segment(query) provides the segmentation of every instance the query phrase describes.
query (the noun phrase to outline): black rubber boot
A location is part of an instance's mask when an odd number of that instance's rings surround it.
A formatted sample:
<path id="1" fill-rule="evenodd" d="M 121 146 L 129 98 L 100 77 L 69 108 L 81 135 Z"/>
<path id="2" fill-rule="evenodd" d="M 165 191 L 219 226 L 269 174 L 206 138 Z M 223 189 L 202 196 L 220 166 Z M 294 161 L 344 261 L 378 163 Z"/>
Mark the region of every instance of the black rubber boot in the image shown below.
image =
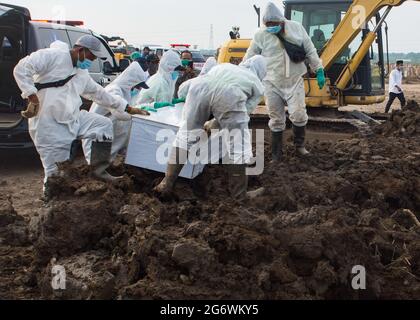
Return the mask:
<path id="1" fill-rule="evenodd" d="M 248 178 L 246 175 L 246 165 L 227 165 L 227 169 L 229 178 L 229 189 L 231 197 L 237 200 L 245 200 L 246 198 L 248 186 Z"/>
<path id="2" fill-rule="evenodd" d="M 69 160 L 72 164 L 76 158 L 78 154 L 78 152 L 81 147 L 81 141 L 79 140 L 74 140 L 71 145 L 70 151 L 70 155 Z"/>
<path id="3" fill-rule="evenodd" d="M 229 178 L 229 189 L 231 197 L 239 201 L 252 200 L 264 194 L 265 192 L 265 188 L 260 188 L 254 191 L 247 192 L 248 188 L 248 177 L 246 174 L 246 164 L 239 164 L 237 165 L 227 165 L 228 174 Z"/>
<path id="4" fill-rule="evenodd" d="M 278 162 L 282 161 L 283 155 L 283 132 L 273 132 L 272 130 L 272 161 L 274 162 Z"/>
<path id="5" fill-rule="evenodd" d="M 305 147 L 305 143 L 306 127 L 300 127 L 293 125 L 294 141 L 294 142 L 298 156 L 302 156 L 304 157 L 309 155 L 310 154 Z"/>
<path id="6" fill-rule="evenodd" d="M 122 179 L 122 177 L 115 177 L 109 174 L 106 170 L 111 164 L 111 156 L 112 142 L 92 142 L 91 159 L 91 165 L 94 170 L 93 172 L 94 176 L 101 180 L 110 182 Z"/>

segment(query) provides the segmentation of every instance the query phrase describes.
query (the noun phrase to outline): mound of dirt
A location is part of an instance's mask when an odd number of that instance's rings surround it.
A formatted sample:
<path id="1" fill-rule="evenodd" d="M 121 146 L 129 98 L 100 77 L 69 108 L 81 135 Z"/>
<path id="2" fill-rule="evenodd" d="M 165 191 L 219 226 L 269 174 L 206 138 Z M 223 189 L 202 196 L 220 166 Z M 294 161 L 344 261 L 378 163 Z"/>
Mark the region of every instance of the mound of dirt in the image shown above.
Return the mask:
<path id="1" fill-rule="evenodd" d="M 73 299 L 80 300 L 92 299 L 97 300 L 105 300 L 113 299 L 117 293 L 116 288 L 117 281 L 119 281 L 114 274 L 118 270 L 114 263 L 110 260 L 107 252 L 98 250 L 96 251 L 90 251 L 62 259 L 58 262 L 54 258 L 50 263 L 38 279 L 39 287 L 45 298 L 64 299 L 69 300 Z M 65 266 L 66 276 L 65 280 L 66 290 L 53 290 L 51 283 L 51 271 L 53 267 L 58 265 L 57 263 L 61 266 Z"/>
<path id="2" fill-rule="evenodd" d="M 38 267 L 31 272 L 43 297 L 57 299 L 346 299 L 411 299 L 420 297 L 420 229 L 419 225 L 420 199 L 420 131 L 411 129 L 418 114 L 418 106 L 403 110 L 399 117 L 395 114 L 373 137 L 344 140 L 336 143 L 316 141 L 308 145 L 313 155 L 305 159 L 297 158 L 291 146 L 286 147 L 285 160 L 279 164 L 270 164 L 268 142 L 266 148 L 266 167 L 263 175 L 250 178 L 250 189 L 266 186 L 267 193 L 255 201 L 241 203 L 232 201 L 227 190 L 226 175 L 221 166 L 210 166 L 197 181 L 179 180 L 175 192 L 177 196 L 171 201 L 161 201 L 151 191 L 161 175 L 121 165 L 112 168 L 113 173 L 126 174 L 123 180 L 114 184 L 106 184 L 93 180 L 86 166 L 69 166 L 63 169 L 64 175 L 54 180 L 55 199 L 29 223 Z M 51 269 L 56 265 L 65 267 L 67 290 L 51 290 Z M 367 290 L 354 290 L 352 286 L 354 266 L 365 266 L 367 274 Z"/>
<path id="3" fill-rule="evenodd" d="M 228 197 L 223 169 L 215 167 L 208 168 L 201 179 L 208 182 L 204 199 L 197 196 L 197 186 L 182 180 L 177 187 L 178 201 L 167 203 L 155 198 L 151 192 L 157 176 L 130 168 L 131 184 L 127 182 L 125 189 L 120 186 L 101 186 L 80 174 L 84 169 L 73 170 L 74 179 L 58 181 L 62 191 L 58 199 L 52 203 L 50 216 L 59 217 L 56 223 L 45 219 L 42 225 L 52 238 L 40 237 L 44 242 L 58 244 L 63 250 L 37 252 L 45 258 L 57 257 L 56 264 L 66 266 L 70 287 L 65 293 L 52 292 L 49 285 L 40 285 L 46 298 L 64 298 L 191 299 L 278 299 L 381 298 L 411 298 L 420 296 L 420 230 L 412 216 L 402 209 L 420 212 L 420 144 L 418 139 L 406 140 L 402 137 L 379 135 L 369 139 L 352 139 L 336 143 L 316 142 L 312 145 L 312 157 L 304 160 L 297 158 L 288 149 L 285 161 L 278 165 L 268 164 L 263 175 L 251 179 L 251 187 L 267 186 L 268 193 L 252 203 L 235 203 Z M 367 291 L 355 291 L 351 285 L 353 266 L 364 265 L 368 274 Z M 49 283 L 51 268 L 50 264 L 40 276 L 40 283 Z M 75 233 L 73 225 L 80 226 Z"/>
<path id="4" fill-rule="evenodd" d="M 19 246 L 23 246 L 28 244 L 28 229 L 23 217 L 19 216 L 14 209 L 12 201 L 10 197 L 0 196 L 0 244 L 4 245 Z"/>
<path id="5" fill-rule="evenodd" d="M 13 203 L 10 197 L 0 196 L 0 299 L 21 299 L 32 298 L 35 290 L 32 288 L 37 285 L 35 275 L 31 273 L 31 268 L 34 258 L 33 253 L 29 245 L 29 234 L 27 224 L 22 217 L 17 214 L 13 206 Z"/>
<path id="6" fill-rule="evenodd" d="M 413 100 L 409 100 L 406 106 L 401 110 L 393 112 L 389 121 L 383 125 L 378 128 L 378 133 L 388 136 L 392 135 L 397 136 L 401 136 L 410 137 L 420 135 L 420 108 L 418 103 Z"/>
<path id="7" fill-rule="evenodd" d="M 131 181 L 127 176 L 113 185 L 92 179 L 88 173 L 90 169 L 87 165 L 75 167 L 68 165 L 61 168 L 65 175 L 50 179 L 49 182 L 55 198 L 60 197 L 59 201 L 52 201 L 50 206 L 41 210 L 32 220 L 30 224 L 31 236 L 40 263 L 48 262 L 53 256 L 69 256 L 76 253 L 99 248 L 105 244 L 107 236 L 112 235 L 112 230 L 116 220 L 116 215 L 124 202 L 124 193 L 130 189 Z"/>

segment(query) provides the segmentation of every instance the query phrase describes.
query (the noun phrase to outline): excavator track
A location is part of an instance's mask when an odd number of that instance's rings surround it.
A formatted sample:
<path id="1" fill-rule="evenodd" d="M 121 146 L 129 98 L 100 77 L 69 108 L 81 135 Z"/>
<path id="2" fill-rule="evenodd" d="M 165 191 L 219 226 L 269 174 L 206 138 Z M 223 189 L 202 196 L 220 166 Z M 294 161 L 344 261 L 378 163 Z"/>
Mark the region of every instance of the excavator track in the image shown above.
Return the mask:
<path id="1" fill-rule="evenodd" d="M 370 137 L 374 135 L 372 128 L 372 124 L 376 123 L 368 123 L 358 119 L 347 118 L 343 119 L 336 119 L 317 117 L 310 117 L 309 122 L 309 127 L 313 128 L 314 127 L 321 127 L 329 129 L 330 131 L 347 132 L 354 132 L 354 133 L 358 132 L 361 136 L 366 138 Z"/>
<path id="2" fill-rule="evenodd" d="M 309 110 L 309 119 L 307 127 L 311 130 L 318 131 L 345 133 L 351 134 L 354 133 L 359 133 L 362 137 L 369 138 L 374 134 L 373 130 L 373 126 L 382 123 L 388 119 L 388 115 L 382 114 L 376 114 L 368 115 L 364 113 L 353 111 L 355 112 L 343 112 L 336 109 L 329 109 L 325 108 L 325 109 Z M 269 119 L 268 114 L 258 113 L 260 114 L 254 114 L 251 118 L 251 126 L 256 127 L 260 127 L 267 126 Z M 292 126 L 290 121 L 288 118 L 288 127 Z"/>

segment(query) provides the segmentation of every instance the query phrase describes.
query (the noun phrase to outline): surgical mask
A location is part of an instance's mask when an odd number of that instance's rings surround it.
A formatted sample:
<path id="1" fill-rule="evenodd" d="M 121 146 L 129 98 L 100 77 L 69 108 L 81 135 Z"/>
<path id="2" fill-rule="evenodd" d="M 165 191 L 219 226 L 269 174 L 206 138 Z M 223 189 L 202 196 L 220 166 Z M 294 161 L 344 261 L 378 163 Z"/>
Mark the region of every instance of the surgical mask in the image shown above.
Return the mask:
<path id="1" fill-rule="evenodd" d="M 82 61 L 78 60 L 77 63 L 77 68 L 84 70 L 89 69 L 92 65 L 93 61 L 90 60 L 85 58 L 84 61 Z"/>
<path id="2" fill-rule="evenodd" d="M 135 88 L 136 89 L 132 89 L 131 92 L 131 97 L 133 98 L 137 96 L 140 92 L 140 90 Z"/>
<path id="3" fill-rule="evenodd" d="M 279 25 L 280 26 L 267 27 L 267 32 L 274 34 L 276 34 L 280 32 L 281 30 L 281 26 Z"/>
<path id="4" fill-rule="evenodd" d="M 192 61 L 191 60 L 183 59 L 182 62 L 182 66 L 186 67 L 191 66 Z"/>
<path id="5" fill-rule="evenodd" d="M 179 71 L 173 71 L 171 74 L 172 80 L 177 80 L 180 74 Z"/>

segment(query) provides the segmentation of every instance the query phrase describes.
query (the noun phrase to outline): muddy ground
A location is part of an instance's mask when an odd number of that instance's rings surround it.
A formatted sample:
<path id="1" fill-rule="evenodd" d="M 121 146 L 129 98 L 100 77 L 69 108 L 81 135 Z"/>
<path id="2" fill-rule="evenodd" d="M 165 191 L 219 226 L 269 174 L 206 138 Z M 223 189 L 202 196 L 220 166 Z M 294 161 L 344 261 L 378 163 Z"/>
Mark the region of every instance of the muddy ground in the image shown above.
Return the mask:
<path id="1" fill-rule="evenodd" d="M 309 159 L 296 158 L 289 140 L 284 163 L 270 164 L 269 140 L 266 145 L 266 166 L 264 174 L 250 179 L 250 189 L 265 186 L 266 194 L 254 202 L 236 203 L 228 196 L 226 176 L 221 166 L 210 167 L 194 182 L 180 180 L 175 191 L 175 197 L 169 201 L 159 200 L 151 191 L 162 175 L 114 164 L 113 173 L 125 174 L 125 179 L 114 185 L 108 185 L 90 178 L 89 168 L 83 165 L 64 168 L 66 176 L 55 180 L 56 198 L 45 208 L 39 200 L 39 177 L 30 166 L 23 166 L 22 171 L 28 170 L 28 178 L 21 181 L 6 169 L 0 181 L 0 298 L 59 299 L 420 299 L 420 132 L 420 112 L 418 104 L 410 103 L 410 108 L 394 113 L 388 123 L 374 129 L 375 135 L 368 138 L 356 135 L 347 139 L 310 140 L 309 145 L 312 155 Z M 64 266 L 66 273 L 66 290 L 53 291 L 51 285 L 52 266 Z M 352 285 L 352 268 L 358 265 L 365 266 L 367 273 L 366 290 L 353 290 Z"/>

